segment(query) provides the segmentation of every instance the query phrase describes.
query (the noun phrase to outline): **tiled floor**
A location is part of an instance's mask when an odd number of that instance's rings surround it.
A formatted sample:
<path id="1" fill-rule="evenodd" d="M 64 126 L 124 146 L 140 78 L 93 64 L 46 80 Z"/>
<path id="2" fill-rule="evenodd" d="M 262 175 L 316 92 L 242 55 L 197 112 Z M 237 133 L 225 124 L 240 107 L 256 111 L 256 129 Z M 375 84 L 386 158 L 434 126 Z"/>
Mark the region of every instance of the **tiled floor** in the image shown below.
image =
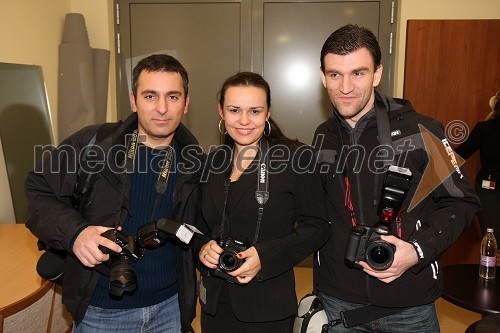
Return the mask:
<path id="1" fill-rule="evenodd" d="M 469 325 L 482 318 L 479 314 L 461 308 L 443 299 L 438 299 L 436 305 L 441 331 L 443 333 L 460 333 L 465 331 Z M 298 300 L 304 295 L 310 292 L 312 288 L 312 269 L 304 267 L 295 267 L 296 285 L 296 289 Z M 198 305 L 197 312 L 198 314 L 193 323 L 193 327 L 196 332 L 201 332 L 199 321 L 199 313 L 200 309 Z"/>

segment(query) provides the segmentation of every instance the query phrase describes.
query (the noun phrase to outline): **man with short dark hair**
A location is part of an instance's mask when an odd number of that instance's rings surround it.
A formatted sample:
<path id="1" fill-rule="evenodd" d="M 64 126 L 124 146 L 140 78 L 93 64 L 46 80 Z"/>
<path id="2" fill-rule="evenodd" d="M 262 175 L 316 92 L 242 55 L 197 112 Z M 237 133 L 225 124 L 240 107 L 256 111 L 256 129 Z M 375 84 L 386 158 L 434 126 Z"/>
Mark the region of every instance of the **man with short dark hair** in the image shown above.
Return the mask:
<path id="1" fill-rule="evenodd" d="M 199 193 L 198 185 L 204 156 L 195 138 L 181 123 L 183 115 L 187 113 L 189 104 L 187 71 L 175 58 L 167 55 L 152 55 L 141 60 L 133 70 L 133 88 L 130 97 L 133 114 L 124 121 L 113 124 L 88 126 L 69 137 L 43 161 L 41 172 L 30 172 L 26 182 L 26 193 L 30 208 L 30 216 L 27 226 L 37 237 L 51 249 L 67 251 L 63 282 L 63 302 L 73 316 L 75 333 L 129 332 L 192 332 L 191 322 L 195 315 L 196 295 L 196 277 L 193 257 L 189 246 L 175 238 L 175 232 L 151 239 L 159 244 L 143 243 L 139 235 L 148 235 L 156 230 L 160 220 L 194 224 Z M 76 165 L 78 170 L 65 170 L 64 166 Z M 52 166 L 59 166 L 60 172 L 51 171 Z"/>
<path id="2" fill-rule="evenodd" d="M 346 25 L 333 32 L 325 42 L 321 51 L 321 77 L 333 107 L 329 119 L 319 126 L 315 134 L 315 142 L 321 143 L 318 153 L 327 199 L 328 212 L 332 228 L 332 237 L 319 251 L 319 259 L 316 266 L 317 288 L 330 320 L 340 322 L 342 312 L 348 328 L 338 324 L 330 328 L 329 332 L 439 332 L 439 327 L 434 302 L 441 294 L 443 286 L 442 270 L 439 264 L 439 257 L 465 230 L 480 207 L 476 194 L 458 168 L 452 165 L 450 157 L 453 152 L 446 144 L 443 127 L 437 120 L 416 113 L 409 101 L 386 96 L 375 89 L 382 77 L 381 52 L 377 39 L 370 30 L 356 25 Z M 363 308 L 372 305 L 356 316 L 348 310 Z"/>

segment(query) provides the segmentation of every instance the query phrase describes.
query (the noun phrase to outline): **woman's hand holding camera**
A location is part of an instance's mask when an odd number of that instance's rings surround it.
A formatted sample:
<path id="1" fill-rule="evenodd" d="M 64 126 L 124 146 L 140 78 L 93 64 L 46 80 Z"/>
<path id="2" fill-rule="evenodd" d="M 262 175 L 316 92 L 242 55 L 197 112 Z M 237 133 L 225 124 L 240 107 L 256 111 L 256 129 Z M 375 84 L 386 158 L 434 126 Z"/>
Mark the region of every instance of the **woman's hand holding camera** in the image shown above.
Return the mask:
<path id="1" fill-rule="evenodd" d="M 364 272 L 379 279 L 381 282 L 389 283 L 397 279 L 406 271 L 418 263 L 418 256 L 413 245 L 394 236 L 390 235 L 382 235 L 381 239 L 396 246 L 393 264 L 388 268 L 382 271 L 373 269 L 364 261 L 360 262 L 360 264 L 363 268 Z"/>
<path id="2" fill-rule="evenodd" d="M 213 269 L 217 268 L 219 257 L 223 250 L 217 243 L 215 240 L 210 240 L 208 243 L 203 246 L 199 253 L 199 258 L 202 263 L 206 266 Z"/>

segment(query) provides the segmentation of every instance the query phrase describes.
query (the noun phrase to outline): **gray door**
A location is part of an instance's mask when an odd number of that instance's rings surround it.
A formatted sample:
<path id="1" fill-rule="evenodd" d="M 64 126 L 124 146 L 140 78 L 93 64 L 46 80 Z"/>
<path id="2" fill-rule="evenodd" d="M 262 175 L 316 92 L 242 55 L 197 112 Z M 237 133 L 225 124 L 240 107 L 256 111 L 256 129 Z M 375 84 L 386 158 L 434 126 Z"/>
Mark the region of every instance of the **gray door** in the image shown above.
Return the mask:
<path id="1" fill-rule="evenodd" d="M 241 70 L 249 70 L 262 74 L 271 86 L 272 93 L 273 117 L 288 136 L 310 144 L 315 128 L 327 118 L 330 107 L 328 97 L 322 86 L 319 71 L 319 55 L 323 42 L 334 30 L 347 23 L 354 23 L 368 27 L 377 35 L 382 48 L 384 72 L 380 89 L 389 94 L 392 90 L 393 55 L 390 51 L 391 32 L 396 30 L 392 23 L 391 14 L 396 12 L 393 2 L 388 0 L 370 1 L 303 1 L 257 0 L 219 1 L 116 0 L 119 19 L 116 30 L 120 35 L 120 45 L 117 60 L 119 117 L 123 119 L 130 114 L 128 96 L 130 84 L 130 73 L 137 60 L 149 54 L 162 52 L 174 55 L 186 68 L 190 76 L 191 109 L 183 121 L 196 136 L 205 149 L 220 143 L 221 136 L 218 131 L 217 92 L 225 78 Z"/>

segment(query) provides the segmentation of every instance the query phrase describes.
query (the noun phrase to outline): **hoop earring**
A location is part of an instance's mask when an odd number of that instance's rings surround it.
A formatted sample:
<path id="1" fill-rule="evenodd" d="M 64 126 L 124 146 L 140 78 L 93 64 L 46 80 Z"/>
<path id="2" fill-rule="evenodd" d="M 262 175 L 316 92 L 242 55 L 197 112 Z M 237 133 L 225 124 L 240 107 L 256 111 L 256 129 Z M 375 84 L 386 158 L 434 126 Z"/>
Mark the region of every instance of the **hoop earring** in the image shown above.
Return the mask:
<path id="1" fill-rule="evenodd" d="M 266 132 L 266 128 L 265 126 L 264 132 L 264 136 L 269 136 L 271 133 L 271 125 L 269 121 L 270 120 L 266 120 L 266 125 L 270 126 L 269 127 L 269 130 L 267 134 Z"/>
<path id="2" fill-rule="evenodd" d="M 223 132 L 221 128 L 221 124 L 223 120 L 222 117 L 219 121 L 218 125 L 218 129 L 221 134 L 222 135 L 223 135 L 227 134 L 227 130 L 226 130 Z M 225 123 L 224 126 L 225 128 Z"/>

